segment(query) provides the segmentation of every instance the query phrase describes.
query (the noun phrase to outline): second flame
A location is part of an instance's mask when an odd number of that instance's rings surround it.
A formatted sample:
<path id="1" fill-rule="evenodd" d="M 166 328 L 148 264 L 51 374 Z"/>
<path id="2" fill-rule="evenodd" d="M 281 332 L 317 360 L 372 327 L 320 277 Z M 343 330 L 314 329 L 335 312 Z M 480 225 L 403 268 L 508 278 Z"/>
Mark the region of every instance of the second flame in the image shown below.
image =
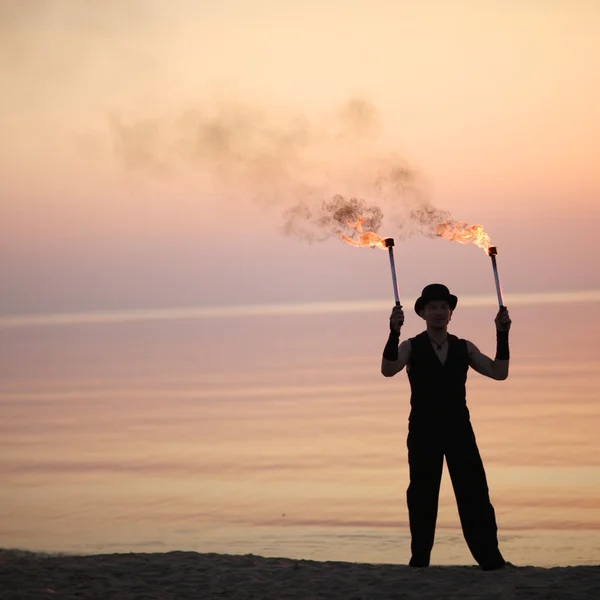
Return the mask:
<path id="1" fill-rule="evenodd" d="M 451 241 L 456 241 L 464 244 L 469 243 L 473 243 L 483 249 L 487 252 L 491 244 L 490 236 L 486 233 L 481 225 L 474 225 L 470 226 L 464 221 L 446 221 L 435 226 L 435 230 L 437 235 Z"/>

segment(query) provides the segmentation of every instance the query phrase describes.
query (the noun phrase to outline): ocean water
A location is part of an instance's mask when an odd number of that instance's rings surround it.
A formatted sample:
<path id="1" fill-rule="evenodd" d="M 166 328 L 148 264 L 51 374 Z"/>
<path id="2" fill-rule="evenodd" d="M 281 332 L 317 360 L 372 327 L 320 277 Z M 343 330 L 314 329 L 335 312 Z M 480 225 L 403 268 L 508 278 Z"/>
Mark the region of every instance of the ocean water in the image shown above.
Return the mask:
<path id="1" fill-rule="evenodd" d="M 35 550 L 89 553 L 186 550 L 315 559 L 406 564 L 411 554 L 405 493 L 408 482 L 406 439 L 409 390 L 405 372 L 386 380 L 379 373 L 381 351 L 387 337 L 387 312 L 343 315 L 268 316 L 21 327 L 0 329 L 0 546 Z M 600 323 L 596 317 L 600 303 L 521 306 L 512 310 L 511 373 L 504 383 L 469 372 L 468 401 L 498 520 L 501 550 L 512 563 L 545 566 L 600 563 Z M 432 560 L 436 564 L 473 564 L 461 532 L 450 480 L 444 471 L 436 540 Z M 469 339 L 493 357 L 494 345 L 493 307 L 457 309 L 450 331 Z M 408 314 L 404 337 L 419 332 L 422 322 Z"/>

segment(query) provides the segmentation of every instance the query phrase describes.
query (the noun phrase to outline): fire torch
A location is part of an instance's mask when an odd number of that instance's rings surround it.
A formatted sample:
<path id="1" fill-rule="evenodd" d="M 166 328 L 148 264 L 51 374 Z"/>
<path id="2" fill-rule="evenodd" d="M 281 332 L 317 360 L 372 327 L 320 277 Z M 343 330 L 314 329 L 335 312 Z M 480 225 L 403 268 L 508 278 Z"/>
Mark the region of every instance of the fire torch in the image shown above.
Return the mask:
<path id="1" fill-rule="evenodd" d="M 505 308 L 503 301 L 502 292 L 499 280 L 496 257 L 498 253 L 497 247 L 490 245 L 490 236 L 486 233 L 481 225 L 476 225 L 468 226 L 465 221 L 446 221 L 435 226 L 435 231 L 437 235 L 451 241 L 456 241 L 464 244 L 472 242 L 484 250 L 491 257 L 495 283 L 499 306 L 501 310 Z"/>
<path id="2" fill-rule="evenodd" d="M 342 234 L 338 234 L 341 239 L 352 246 L 359 247 L 377 248 L 384 250 L 387 248 L 389 256 L 392 278 L 394 295 L 396 306 L 401 306 L 399 296 L 394 257 L 393 251 L 394 243 L 394 238 L 382 238 L 373 232 L 369 231 L 365 232 L 362 227 L 362 223 L 367 219 L 360 218 L 354 223 L 348 223 L 348 226 L 356 230 L 360 234 L 357 240 Z"/>

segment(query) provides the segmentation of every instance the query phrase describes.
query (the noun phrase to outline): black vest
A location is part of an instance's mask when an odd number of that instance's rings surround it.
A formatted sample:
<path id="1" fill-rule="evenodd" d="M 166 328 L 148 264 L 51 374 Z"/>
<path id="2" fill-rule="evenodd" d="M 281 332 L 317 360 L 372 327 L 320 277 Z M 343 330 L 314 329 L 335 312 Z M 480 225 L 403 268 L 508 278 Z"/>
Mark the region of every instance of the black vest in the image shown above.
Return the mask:
<path id="1" fill-rule="evenodd" d="M 468 367 L 468 353 L 466 341 L 450 334 L 447 336 L 449 346 L 446 361 L 443 365 L 436 355 L 426 331 L 411 339 L 411 354 L 408 375 L 411 387 L 411 405 L 410 422 L 442 422 L 469 419 L 469 414 L 466 403 L 466 383 Z"/>

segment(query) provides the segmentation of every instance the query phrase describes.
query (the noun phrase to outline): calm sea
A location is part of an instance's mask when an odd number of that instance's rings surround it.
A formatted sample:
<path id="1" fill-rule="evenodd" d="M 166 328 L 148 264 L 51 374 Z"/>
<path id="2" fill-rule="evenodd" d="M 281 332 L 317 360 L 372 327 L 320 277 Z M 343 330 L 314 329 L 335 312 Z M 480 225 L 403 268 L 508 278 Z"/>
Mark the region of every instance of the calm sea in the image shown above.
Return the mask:
<path id="1" fill-rule="evenodd" d="M 37 550 L 87 553 L 184 550 L 366 562 L 406 563 L 410 557 L 405 491 L 408 483 L 406 443 L 408 388 L 405 372 L 387 380 L 378 373 L 389 311 L 336 315 L 270 316 L 0 328 L 0 546 Z M 511 373 L 505 382 L 492 381 L 470 371 L 468 400 L 498 519 L 501 550 L 512 563 L 541 565 L 600 564 L 600 303 L 520 306 L 512 310 Z M 460 529 L 451 483 L 445 470 L 433 562 L 437 564 L 473 564 Z M 494 356 L 494 307 L 457 310 L 450 331 L 469 339 Z M 421 322 L 407 311 L 406 337 L 421 330 Z"/>

